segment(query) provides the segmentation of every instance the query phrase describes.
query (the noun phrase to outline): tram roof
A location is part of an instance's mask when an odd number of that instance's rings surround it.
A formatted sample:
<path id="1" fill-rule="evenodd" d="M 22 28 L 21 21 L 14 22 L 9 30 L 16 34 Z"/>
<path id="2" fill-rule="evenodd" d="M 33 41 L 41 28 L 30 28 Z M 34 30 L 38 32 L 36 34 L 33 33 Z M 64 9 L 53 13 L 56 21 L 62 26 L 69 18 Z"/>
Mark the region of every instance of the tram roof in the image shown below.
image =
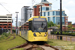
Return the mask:
<path id="1" fill-rule="evenodd" d="M 27 21 L 32 21 L 33 19 L 34 18 L 46 18 L 46 20 L 48 19 L 44 16 L 35 16 L 33 17 L 32 17 Z"/>

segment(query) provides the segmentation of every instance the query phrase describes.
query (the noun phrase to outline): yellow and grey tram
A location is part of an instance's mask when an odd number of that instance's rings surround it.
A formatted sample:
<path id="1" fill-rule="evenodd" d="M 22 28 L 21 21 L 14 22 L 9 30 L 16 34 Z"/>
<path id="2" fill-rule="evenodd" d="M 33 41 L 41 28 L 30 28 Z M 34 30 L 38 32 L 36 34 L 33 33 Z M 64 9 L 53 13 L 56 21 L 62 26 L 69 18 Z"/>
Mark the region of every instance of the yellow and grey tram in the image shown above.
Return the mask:
<path id="1" fill-rule="evenodd" d="M 32 17 L 24 24 L 20 27 L 21 32 L 20 35 L 21 36 L 26 39 L 26 40 L 31 42 L 36 41 L 47 41 L 48 37 L 47 26 L 47 21 L 46 17 L 42 16 L 35 16 L 33 17 Z"/>

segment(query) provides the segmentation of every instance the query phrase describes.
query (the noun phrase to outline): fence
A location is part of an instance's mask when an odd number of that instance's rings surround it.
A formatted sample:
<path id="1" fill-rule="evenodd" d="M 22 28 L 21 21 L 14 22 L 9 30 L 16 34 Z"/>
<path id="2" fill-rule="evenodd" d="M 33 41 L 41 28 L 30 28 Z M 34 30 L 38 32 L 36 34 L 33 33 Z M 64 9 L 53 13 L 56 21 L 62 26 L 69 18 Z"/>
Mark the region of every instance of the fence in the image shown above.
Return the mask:
<path id="1" fill-rule="evenodd" d="M 48 38 L 51 39 L 55 39 L 67 41 L 75 42 L 75 36 L 71 36 L 61 35 L 49 35 Z"/>
<path id="2" fill-rule="evenodd" d="M 4 30 L 0 29 L 0 35 L 5 32 L 9 32 L 8 31 L 7 29 L 2 29 Z"/>

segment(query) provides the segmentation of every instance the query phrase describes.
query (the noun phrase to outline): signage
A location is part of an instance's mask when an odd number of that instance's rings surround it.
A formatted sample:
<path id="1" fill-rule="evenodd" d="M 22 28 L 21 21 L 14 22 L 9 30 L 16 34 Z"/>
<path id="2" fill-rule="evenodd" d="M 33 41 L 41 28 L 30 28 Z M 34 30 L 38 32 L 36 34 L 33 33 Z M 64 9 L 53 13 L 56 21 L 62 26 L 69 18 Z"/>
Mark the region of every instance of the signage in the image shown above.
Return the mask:
<path id="1" fill-rule="evenodd" d="M 34 18 L 33 21 L 46 21 L 46 19 L 44 18 Z"/>

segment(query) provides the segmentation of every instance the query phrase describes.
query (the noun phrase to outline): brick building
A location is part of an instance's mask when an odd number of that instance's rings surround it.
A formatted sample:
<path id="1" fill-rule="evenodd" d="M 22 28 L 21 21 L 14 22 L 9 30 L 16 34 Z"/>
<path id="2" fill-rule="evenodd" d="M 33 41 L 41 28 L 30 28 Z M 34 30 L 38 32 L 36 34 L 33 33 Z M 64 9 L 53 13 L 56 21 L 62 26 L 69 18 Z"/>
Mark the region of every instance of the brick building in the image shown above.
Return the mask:
<path id="1" fill-rule="evenodd" d="M 3 30 L 3 32 L 6 32 L 7 29 L 7 32 L 10 31 L 12 33 L 12 14 L 7 14 L 7 15 L 0 15 L 0 30 Z M 5 31 L 4 30 L 5 30 Z"/>

